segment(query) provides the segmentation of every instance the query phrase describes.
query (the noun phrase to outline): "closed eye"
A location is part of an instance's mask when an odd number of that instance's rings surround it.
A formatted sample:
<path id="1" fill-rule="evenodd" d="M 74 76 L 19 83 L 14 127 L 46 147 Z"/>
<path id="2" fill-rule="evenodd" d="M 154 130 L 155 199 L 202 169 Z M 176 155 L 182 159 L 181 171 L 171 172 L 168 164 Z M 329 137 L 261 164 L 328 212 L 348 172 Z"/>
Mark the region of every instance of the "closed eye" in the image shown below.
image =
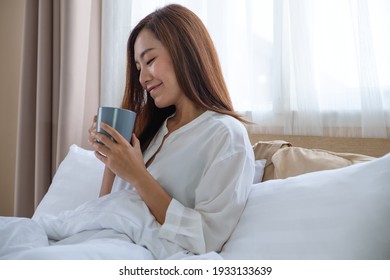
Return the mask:
<path id="1" fill-rule="evenodd" d="M 153 63 L 156 58 L 155 56 L 154 58 L 151 58 L 153 59 L 148 60 L 146 64 L 149 66 Z"/>

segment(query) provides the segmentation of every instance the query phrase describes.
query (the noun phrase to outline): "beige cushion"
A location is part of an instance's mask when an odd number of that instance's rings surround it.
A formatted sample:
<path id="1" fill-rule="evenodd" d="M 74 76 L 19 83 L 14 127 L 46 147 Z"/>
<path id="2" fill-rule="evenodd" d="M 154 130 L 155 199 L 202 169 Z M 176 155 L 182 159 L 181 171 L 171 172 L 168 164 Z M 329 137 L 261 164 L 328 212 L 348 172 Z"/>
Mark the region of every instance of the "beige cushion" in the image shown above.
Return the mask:
<path id="1" fill-rule="evenodd" d="M 285 147 L 277 150 L 272 157 L 272 161 L 274 168 L 274 179 L 281 179 L 306 173 L 317 171 L 334 169 L 348 166 L 357 163 L 371 160 L 374 158 L 364 155 L 345 153 L 337 153 L 329 151 L 316 149 L 309 149 L 298 147 Z"/>
<path id="2" fill-rule="evenodd" d="M 273 155 L 280 149 L 284 147 L 289 147 L 292 145 L 291 144 L 285 141 L 281 140 L 275 140 L 271 141 L 259 141 L 253 145 L 254 153 L 256 161 L 257 160 L 266 160 L 263 177 L 262 180 L 263 181 L 269 180 L 274 178 L 274 166 L 272 160 Z"/>

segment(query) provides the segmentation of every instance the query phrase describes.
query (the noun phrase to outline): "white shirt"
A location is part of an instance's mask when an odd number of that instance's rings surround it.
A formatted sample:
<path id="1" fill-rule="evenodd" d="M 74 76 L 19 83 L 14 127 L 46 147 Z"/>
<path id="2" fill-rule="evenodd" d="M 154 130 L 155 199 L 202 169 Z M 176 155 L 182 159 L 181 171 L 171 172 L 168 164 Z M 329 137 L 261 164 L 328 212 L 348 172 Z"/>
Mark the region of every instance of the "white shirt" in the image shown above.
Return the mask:
<path id="1" fill-rule="evenodd" d="M 207 111 L 194 120 L 171 133 L 162 144 L 164 137 L 168 132 L 166 120 L 144 153 L 144 160 L 145 164 L 161 146 L 160 150 L 156 155 L 148 170 L 152 175 L 169 194 L 173 198 L 167 210 L 165 221 L 159 232 L 159 237 L 177 244 L 191 252 L 200 254 L 212 251 L 220 251 L 235 227 L 244 208 L 254 176 L 254 155 L 246 130 L 242 123 L 230 116 L 211 111 Z"/>

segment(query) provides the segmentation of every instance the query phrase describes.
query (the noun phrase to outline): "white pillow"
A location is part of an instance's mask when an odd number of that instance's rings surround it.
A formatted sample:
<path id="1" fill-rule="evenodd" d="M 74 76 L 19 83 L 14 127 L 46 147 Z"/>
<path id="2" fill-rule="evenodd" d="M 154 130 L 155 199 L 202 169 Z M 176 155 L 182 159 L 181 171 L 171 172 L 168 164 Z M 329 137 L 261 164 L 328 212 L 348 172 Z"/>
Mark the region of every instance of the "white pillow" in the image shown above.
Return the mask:
<path id="1" fill-rule="evenodd" d="M 254 184 L 259 183 L 261 182 L 264 174 L 264 169 L 266 164 L 266 160 L 264 159 L 260 160 L 255 160 L 255 171 L 254 178 L 253 182 Z"/>
<path id="2" fill-rule="evenodd" d="M 86 201 L 98 197 L 100 189 L 104 168 L 104 164 L 96 158 L 93 151 L 86 150 L 73 144 L 69 149 L 69 152 L 58 168 L 48 191 L 38 206 L 33 216 L 33 219 L 37 219 L 44 214 L 51 214 L 55 215 L 64 210 L 74 209 Z"/>
<path id="3" fill-rule="evenodd" d="M 271 180 L 253 186 L 246 206 L 237 227 L 221 252 L 222 257 L 228 259 L 343 259 L 390 259 L 390 153 L 384 157 L 338 169 L 315 172 L 285 179 Z"/>

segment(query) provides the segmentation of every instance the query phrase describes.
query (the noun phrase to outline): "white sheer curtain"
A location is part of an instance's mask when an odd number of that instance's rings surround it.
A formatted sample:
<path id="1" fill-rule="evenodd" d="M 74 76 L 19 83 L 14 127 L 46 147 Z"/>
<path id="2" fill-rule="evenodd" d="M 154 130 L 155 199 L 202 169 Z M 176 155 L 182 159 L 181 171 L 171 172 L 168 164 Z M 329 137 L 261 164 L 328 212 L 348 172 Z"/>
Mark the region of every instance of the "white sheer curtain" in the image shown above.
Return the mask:
<path id="1" fill-rule="evenodd" d="M 259 133 L 371 137 L 390 138 L 390 44 L 390 2 L 386 0 L 296 0 L 292 1 L 284 0 L 221 0 L 187 1 L 183 0 L 174 2 L 184 5 L 198 14 L 208 28 L 218 51 L 225 77 L 235 108 L 255 123 L 248 128 L 252 131 Z M 126 0 L 110 1 L 103 1 L 102 105 L 119 105 L 124 88 L 126 44 L 129 33 L 136 23 L 147 14 L 173 1 L 130 1 Z"/>

